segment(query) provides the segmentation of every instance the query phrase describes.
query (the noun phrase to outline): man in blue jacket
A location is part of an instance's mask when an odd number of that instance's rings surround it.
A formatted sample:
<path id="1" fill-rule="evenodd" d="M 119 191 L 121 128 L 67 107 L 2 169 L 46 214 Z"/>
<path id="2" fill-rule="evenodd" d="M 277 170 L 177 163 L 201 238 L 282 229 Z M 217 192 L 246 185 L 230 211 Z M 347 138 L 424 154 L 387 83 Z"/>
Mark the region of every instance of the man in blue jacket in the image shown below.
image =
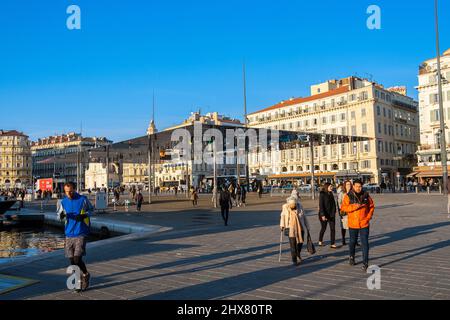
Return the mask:
<path id="1" fill-rule="evenodd" d="M 69 182 L 64 185 L 64 189 L 65 197 L 58 203 L 57 212 L 58 215 L 61 220 L 65 219 L 65 255 L 70 261 L 71 265 L 75 265 L 79 267 L 82 273 L 81 278 L 81 290 L 86 290 L 89 285 L 90 275 L 87 270 L 86 266 L 82 259 L 82 257 L 86 255 L 86 238 L 90 232 L 90 217 L 94 208 L 86 197 L 75 192 L 75 187 L 73 183 Z"/>

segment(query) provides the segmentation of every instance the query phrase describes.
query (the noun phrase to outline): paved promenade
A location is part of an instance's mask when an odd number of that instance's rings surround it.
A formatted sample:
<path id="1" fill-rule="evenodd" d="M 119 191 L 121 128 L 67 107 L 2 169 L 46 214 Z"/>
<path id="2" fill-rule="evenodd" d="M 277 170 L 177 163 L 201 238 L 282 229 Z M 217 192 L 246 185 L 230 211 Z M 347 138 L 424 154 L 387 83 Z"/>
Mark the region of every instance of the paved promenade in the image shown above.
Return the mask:
<path id="1" fill-rule="evenodd" d="M 178 201 L 167 197 L 150 206 L 146 205 L 143 213 L 131 212 L 107 214 L 108 219 L 117 219 L 174 228 L 170 231 L 162 232 L 141 238 L 117 239 L 88 248 L 87 265 L 92 275 L 91 289 L 81 294 L 68 291 L 65 286 L 67 262 L 61 253 L 22 266 L 1 270 L 0 273 L 39 280 L 39 283 L 2 295 L 0 299 L 254 299 L 450 299 L 450 220 L 446 213 L 446 198 L 440 195 L 412 194 L 374 195 L 376 209 L 371 229 L 371 263 L 381 267 L 381 290 L 368 290 L 366 284 L 368 275 L 363 272 L 360 265 L 349 267 L 347 248 L 333 250 L 328 247 L 317 248 L 317 255 L 311 256 L 305 251 L 303 264 L 298 267 L 291 266 L 288 243 L 284 242 L 282 261 L 278 263 L 280 206 L 284 199 L 280 197 L 258 199 L 251 194 L 248 207 L 234 208 L 230 213 L 230 223 L 228 227 L 223 226 L 218 210 L 210 209 L 210 197 L 201 198 L 200 207 L 192 209 L 191 204 L 181 197 Z M 305 200 L 304 205 L 308 212 L 314 242 L 318 239 L 319 223 L 317 217 L 317 201 Z M 340 245 L 340 231 L 337 223 L 337 238 Z M 361 261 L 361 252 L 357 253 L 357 262 Z M 325 239 L 330 240 L 328 231 Z"/>

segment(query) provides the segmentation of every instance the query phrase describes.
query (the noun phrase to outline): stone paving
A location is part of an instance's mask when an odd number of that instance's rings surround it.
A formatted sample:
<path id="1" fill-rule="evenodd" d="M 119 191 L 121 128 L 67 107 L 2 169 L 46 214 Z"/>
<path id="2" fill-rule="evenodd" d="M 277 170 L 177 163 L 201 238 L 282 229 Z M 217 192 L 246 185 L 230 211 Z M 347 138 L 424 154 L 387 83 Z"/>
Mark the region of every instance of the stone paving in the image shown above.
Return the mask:
<path id="1" fill-rule="evenodd" d="M 331 249 L 327 246 L 317 248 L 318 254 L 311 256 L 305 251 L 303 255 L 303 264 L 297 267 L 291 266 L 288 243 L 284 240 L 282 260 L 278 263 L 280 206 L 285 198 L 265 196 L 259 199 L 251 195 L 246 208 L 233 208 L 230 214 L 230 223 L 228 227 L 223 226 L 219 211 L 211 208 L 210 197 L 201 197 L 199 208 L 195 208 L 182 197 L 176 200 L 167 197 L 154 204 L 144 206 L 144 213 L 120 212 L 107 214 L 108 218 L 172 227 L 172 231 L 159 233 L 139 239 L 118 241 L 88 248 L 87 265 L 92 277 L 90 290 L 80 294 L 67 290 L 65 270 L 67 263 L 63 255 L 54 255 L 21 266 L 0 271 L 4 274 L 40 280 L 37 284 L 2 295 L 0 299 L 224 299 L 450 299 L 450 220 L 446 212 L 447 198 L 437 194 L 401 194 L 373 195 L 376 209 L 371 228 L 371 263 L 381 267 L 381 290 L 369 290 L 366 285 L 368 274 L 362 272 L 360 264 L 351 268 L 347 261 L 347 248 Z M 305 200 L 304 205 L 307 210 L 314 242 L 318 239 L 319 223 L 317 216 L 317 201 Z M 337 223 L 337 240 L 340 245 L 340 231 Z M 358 250 L 357 263 L 362 259 Z M 325 239 L 329 239 L 328 230 Z"/>

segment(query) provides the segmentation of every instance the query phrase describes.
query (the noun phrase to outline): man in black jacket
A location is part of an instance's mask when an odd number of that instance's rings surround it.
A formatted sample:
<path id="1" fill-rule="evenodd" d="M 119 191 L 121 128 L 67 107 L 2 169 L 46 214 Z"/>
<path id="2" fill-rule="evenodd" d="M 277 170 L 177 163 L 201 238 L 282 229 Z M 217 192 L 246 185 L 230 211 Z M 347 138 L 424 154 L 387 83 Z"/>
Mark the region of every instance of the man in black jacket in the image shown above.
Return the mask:
<path id="1" fill-rule="evenodd" d="M 220 193 L 219 202 L 221 209 L 221 214 L 224 221 L 225 226 L 229 225 L 228 224 L 229 211 L 231 204 L 231 196 L 229 192 L 226 188 L 227 187 L 223 187 Z"/>

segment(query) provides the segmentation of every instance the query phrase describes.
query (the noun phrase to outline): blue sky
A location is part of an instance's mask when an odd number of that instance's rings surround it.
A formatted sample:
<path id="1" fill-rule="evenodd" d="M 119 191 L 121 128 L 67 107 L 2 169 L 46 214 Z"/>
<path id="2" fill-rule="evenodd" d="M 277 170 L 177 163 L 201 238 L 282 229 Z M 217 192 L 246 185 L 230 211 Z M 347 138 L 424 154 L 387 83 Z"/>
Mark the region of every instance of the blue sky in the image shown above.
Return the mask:
<path id="1" fill-rule="evenodd" d="M 433 1 L 413 0 L 357 0 L 337 1 L 263 0 L 255 1 L 233 0 L 222 1 L 118 0 L 113 1 L 97 0 L 3 0 L 0 5 L 0 128 L 22 130 L 34 139 L 52 134 L 79 130 L 82 121 L 84 135 L 104 136 L 117 141 L 144 134 L 151 116 L 152 92 L 156 93 L 156 124 L 159 129 L 181 122 L 190 112 L 201 108 L 202 112 L 215 111 L 234 117 L 242 117 L 242 62 L 245 57 L 247 68 L 247 99 L 249 113 L 290 97 L 309 95 L 309 85 L 333 78 L 355 75 L 363 76 L 372 75 L 374 80 L 387 86 L 407 84 L 410 95 L 416 97 L 417 69 L 422 61 L 435 56 Z M 450 47 L 450 1 L 441 1 L 441 52 Z M 66 8 L 73 3 L 81 7 L 82 29 L 70 31 L 66 27 Z M 366 29 L 366 8 L 373 3 L 382 9 L 382 30 Z"/>

